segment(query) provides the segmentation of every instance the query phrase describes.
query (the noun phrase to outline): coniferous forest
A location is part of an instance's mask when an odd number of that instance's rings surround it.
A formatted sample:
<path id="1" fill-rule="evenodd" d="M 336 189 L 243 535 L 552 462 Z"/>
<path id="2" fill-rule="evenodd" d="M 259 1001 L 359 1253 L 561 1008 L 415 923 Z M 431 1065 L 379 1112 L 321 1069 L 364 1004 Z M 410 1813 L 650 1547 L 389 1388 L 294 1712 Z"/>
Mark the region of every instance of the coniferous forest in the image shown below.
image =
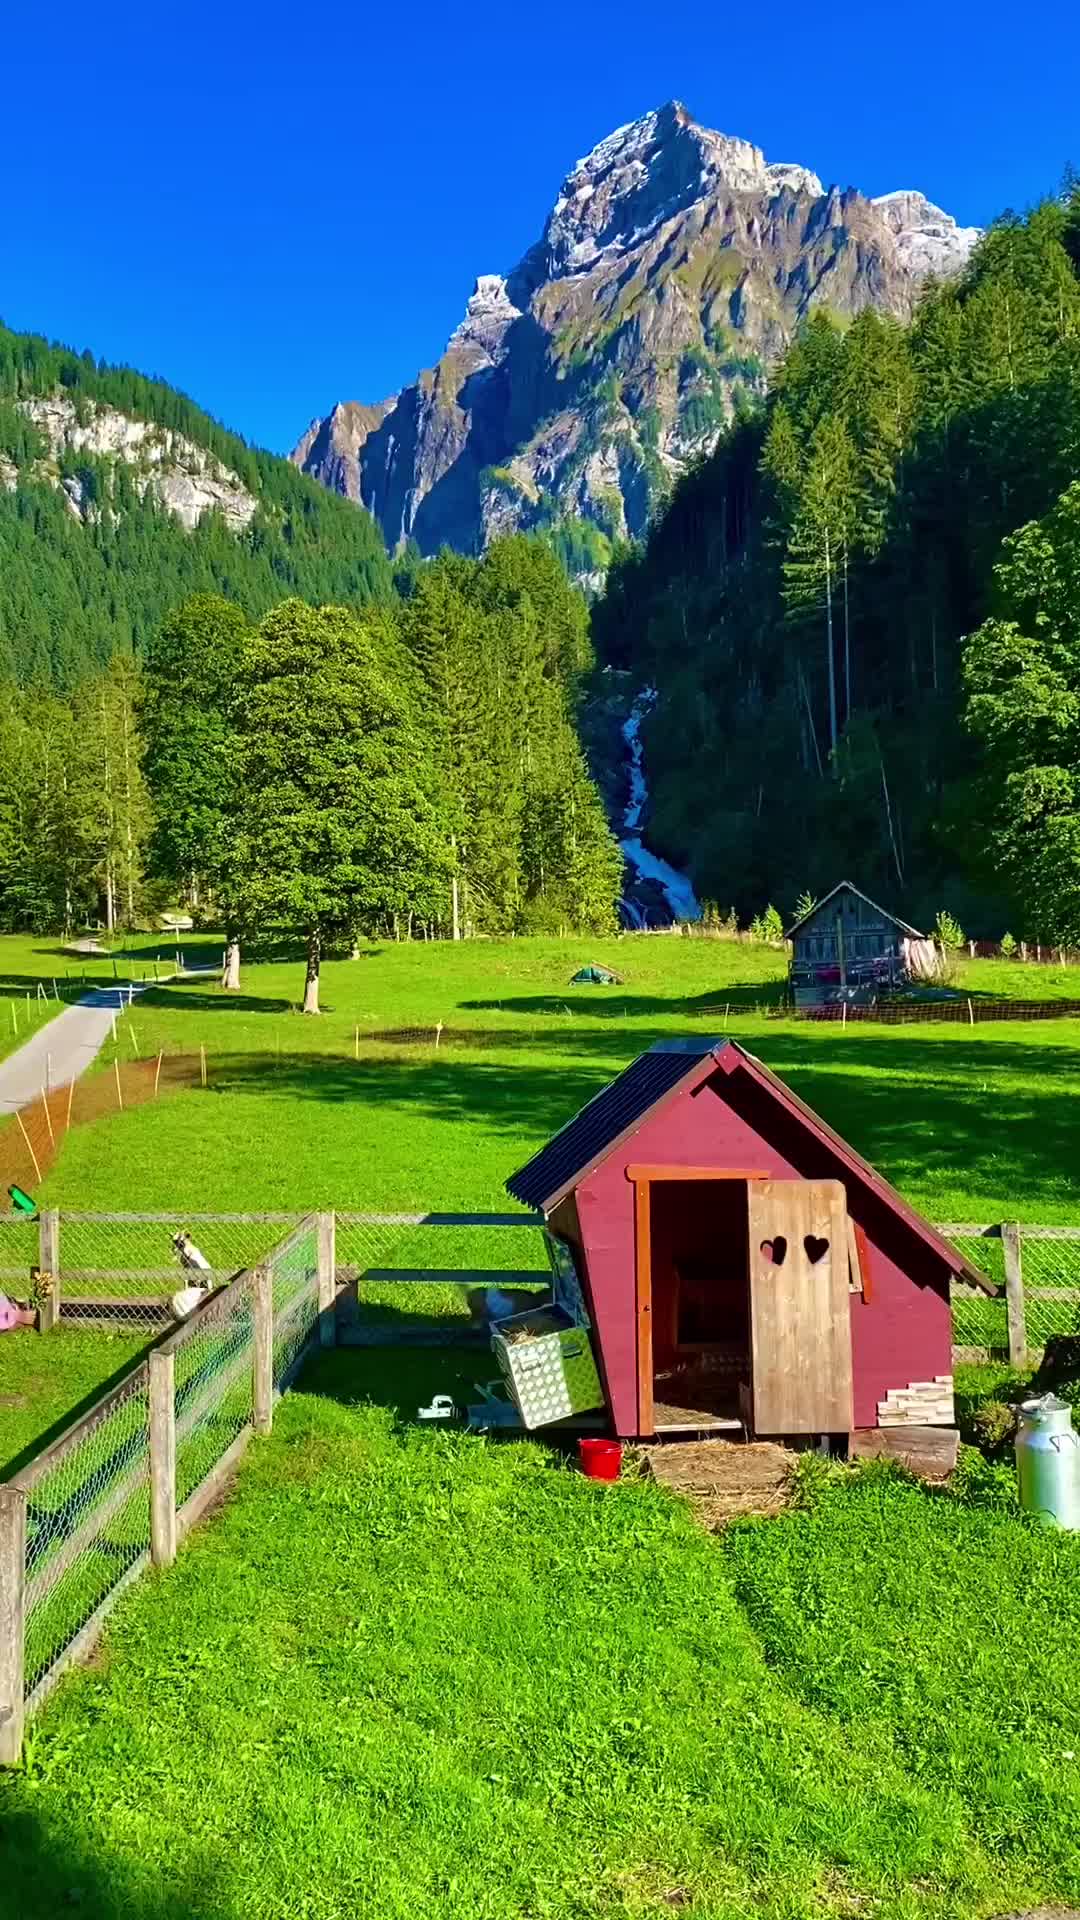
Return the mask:
<path id="1" fill-rule="evenodd" d="M 866 310 L 847 326 L 818 311 L 776 371 L 763 407 L 739 415 L 714 451 L 680 481 L 642 546 L 619 554 L 591 617 L 548 543 L 522 535 L 496 542 L 483 557 L 387 558 L 369 516 L 272 456 L 251 450 L 168 386 L 0 329 L 0 918 L 10 928 L 127 922 L 167 895 L 225 919 L 234 948 L 268 918 L 304 924 L 314 976 L 325 942 L 392 927 L 438 934 L 612 926 L 622 888 L 622 861 L 582 749 L 578 720 L 611 667 L 659 693 L 645 724 L 650 844 L 690 871 L 699 893 L 747 915 L 849 877 L 925 925 L 945 902 L 970 931 L 1080 942 L 1080 190 L 1073 186 L 1025 216 L 1005 216 L 988 232 L 960 280 L 928 289 L 910 328 Z M 203 449 L 255 500 L 241 529 L 214 511 L 185 528 L 127 458 L 50 447 L 25 403 L 61 395 L 80 422 L 107 407 Z"/>
<path id="2" fill-rule="evenodd" d="M 774 377 L 764 410 L 735 424 L 713 454 L 683 479 L 643 548 L 620 556 L 593 617 L 599 659 L 657 686 L 660 698 L 644 732 L 652 793 L 651 840 L 671 859 L 688 863 L 700 893 L 750 912 L 771 898 L 790 908 L 804 888 L 818 894 L 847 876 L 926 925 L 946 898 L 970 930 L 1071 942 L 1080 936 L 1080 470 L 1080 194 L 1075 185 L 1024 217 L 1006 215 L 985 236 L 961 281 L 928 290 L 909 329 L 867 310 L 845 329 L 823 311 L 813 318 Z"/>

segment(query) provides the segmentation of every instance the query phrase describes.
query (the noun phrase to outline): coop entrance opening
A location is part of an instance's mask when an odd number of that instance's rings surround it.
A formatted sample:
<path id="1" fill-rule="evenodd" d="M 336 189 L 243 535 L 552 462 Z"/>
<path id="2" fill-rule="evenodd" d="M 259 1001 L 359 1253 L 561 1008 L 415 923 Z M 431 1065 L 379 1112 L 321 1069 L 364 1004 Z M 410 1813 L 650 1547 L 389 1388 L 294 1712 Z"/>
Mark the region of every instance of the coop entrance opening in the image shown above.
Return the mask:
<path id="1" fill-rule="evenodd" d="M 739 1179 L 720 1180 L 662 1180 L 651 1184 L 652 1374 L 653 1419 L 656 1432 L 707 1428 L 736 1429 L 743 1423 L 740 1404 L 751 1388 L 750 1288 L 747 1181 Z"/>

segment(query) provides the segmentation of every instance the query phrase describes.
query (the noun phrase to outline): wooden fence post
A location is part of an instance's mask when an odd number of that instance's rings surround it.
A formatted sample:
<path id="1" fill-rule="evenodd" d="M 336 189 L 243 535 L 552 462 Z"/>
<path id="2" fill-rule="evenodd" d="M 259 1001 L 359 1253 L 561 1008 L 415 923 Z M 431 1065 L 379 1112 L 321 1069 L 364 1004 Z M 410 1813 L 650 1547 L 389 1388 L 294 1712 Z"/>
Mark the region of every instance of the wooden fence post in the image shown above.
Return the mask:
<path id="1" fill-rule="evenodd" d="M 1021 1232 L 1019 1222 L 1006 1222 L 1001 1225 L 1005 1275 L 1009 1357 L 1010 1364 L 1017 1368 L 1025 1368 L 1027 1361 L 1026 1322 L 1022 1273 Z"/>
<path id="2" fill-rule="evenodd" d="M 271 1432 L 273 1413 L 273 1300 L 272 1269 L 266 1265 L 254 1269 L 251 1276 L 254 1328 L 253 1355 L 253 1423 L 256 1433 L 265 1434 Z"/>
<path id="3" fill-rule="evenodd" d="M 319 1212 L 317 1228 L 318 1295 L 320 1345 L 325 1348 L 336 1346 L 336 1217 L 334 1212 Z"/>
<path id="4" fill-rule="evenodd" d="M 24 1720 L 25 1562 L 26 1546 L 26 1495 L 16 1487 L 0 1484 L 0 1765 L 16 1766 L 21 1758 Z"/>
<path id="5" fill-rule="evenodd" d="M 165 1567 L 174 1563 L 177 1547 L 176 1508 L 176 1438 L 174 1402 L 175 1374 L 173 1352 L 150 1351 L 149 1360 L 149 1433 L 151 1500 L 151 1555 L 154 1566 Z"/>
<path id="6" fill-rule="evenodd" d="M 42 1209 L 39 1215 L 39 1267 L 41 1275 L 49 1277 L 51 1284 L 42 1301 L 39 1321 L 40 1331 L 44 1333 L 53 1330 L 60 1315 L 60 1214 L 58 1208 Z"/>

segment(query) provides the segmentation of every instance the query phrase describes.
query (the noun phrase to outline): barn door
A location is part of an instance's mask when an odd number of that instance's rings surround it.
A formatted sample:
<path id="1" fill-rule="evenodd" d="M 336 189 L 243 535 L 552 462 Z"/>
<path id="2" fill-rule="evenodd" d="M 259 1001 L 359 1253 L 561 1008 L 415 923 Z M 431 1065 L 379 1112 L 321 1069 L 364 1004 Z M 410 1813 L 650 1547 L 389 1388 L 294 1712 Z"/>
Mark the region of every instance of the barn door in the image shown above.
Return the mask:
<path id="1" fill-rule="evenodd" d="M 752 1377 L 754 1424 L 756 1434 L 840 1433 L 850 1431 L 852 1419 L 852 1373 L 845 1190 L 839 1181 L 768 1180 L 749 1183 Z"/>

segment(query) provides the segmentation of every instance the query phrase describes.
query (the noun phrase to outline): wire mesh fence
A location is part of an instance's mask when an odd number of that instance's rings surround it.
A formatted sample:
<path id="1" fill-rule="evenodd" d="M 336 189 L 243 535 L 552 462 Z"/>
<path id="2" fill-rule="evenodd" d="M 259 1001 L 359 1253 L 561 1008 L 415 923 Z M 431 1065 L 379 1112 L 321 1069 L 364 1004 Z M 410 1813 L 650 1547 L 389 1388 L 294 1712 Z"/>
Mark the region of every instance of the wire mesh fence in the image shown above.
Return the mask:
<path id="1" fill-rule="evenodd" d="M 171 1301 L 176 1292 L 193 1283 L 214 1288 L 232 1279 L 240 1271 L 257 1265 L 299 1216 L 287 1212 L 256 1215 L 105 1214 L 62 1211 L 59 1216 L 56 1291 L 60 1318 L 67 1324 L 102 1324 L 153 1333 L 172 1323 Z M 188 1235 L 208 1267 L 185 1270 L 173 1243 L 179 1234 Z"/>
<path id="2" fill-rule="evenodd" d="M 1008 1357 L 1017 1362 L 1036 1357 L 1054 1337 L 1080 1334 L 1080 1229 L 1020 1224 L 1013 1228 L 1015 1254 L 1011 1268 L 1005 1226 L 948 1226 L 944 1229 L 954 1245 L 1000 1289 L 995 1299 L 957 1283 L 952 1292 L 953 1347 L 974 1358 L 986 1355 Z"/>
<path id="3" fill-rule="evenodd" d="M 548 1258 L 538 1222 L 523 1216 L 381 1215 L 345 1212 L 336 1215 L 336 1252 L 339 1313 L 345 1339 L 352 1344 L 455 1344 L 481 1335 L 486 1324 L 480 1296 L 488 1288 L 531 1295 L 550 1286 Z"/>
<path id="4" fill-rule="evenodd" d="M 0 1485 L 0 1763 L 18 1760 L 25 1716 L 39 1705 L 67 1665 L 88 1649 L 119 1592 L 151 1560 L 167 1565 L 254 1429 L 268 1429 L 275 1395 L 286 1390 L 306 1354 L 320 1337 L 320 1301 L 334 1292 L 325 1252 L 334 1243 L 323 1216 L 309 1216 L 267 1253 L 262 1265 L 212 1292 L 190 1318 L 156 1345 L 132 1372 L 11 1481 Z"/>
<path id="5" fill-rule="evenodd" d="M 174 1365 L 175 1505 L 183 1507 L 251 1421 L 253 1412 L 253 1305 L 250 1285 L 228 1291 L 190 1322 L 190 1334 L 176 1345 Z"/>
<path id="6" fill-rule="evenodd" d="M 23 1474 L 18 1483 L 27 1492 L 24 1690 L 29 1701 L 131 1568 L 144 1564 L 149 1552 L 149 1507 L 148 1382 L 143 1365 L 101 1403 L 66 1441 L 62 1439 Z"/>
<path id="7" fill-rule="evenodd" d="M 272 1377 L 275 1394 L 285 1391 L 304 1353 L 316 1334 L 319 1320 L 318 1249 L 318 1227 L 306 1221 L 277 1249 L 269 1262 L 274 1322 Z"/>

